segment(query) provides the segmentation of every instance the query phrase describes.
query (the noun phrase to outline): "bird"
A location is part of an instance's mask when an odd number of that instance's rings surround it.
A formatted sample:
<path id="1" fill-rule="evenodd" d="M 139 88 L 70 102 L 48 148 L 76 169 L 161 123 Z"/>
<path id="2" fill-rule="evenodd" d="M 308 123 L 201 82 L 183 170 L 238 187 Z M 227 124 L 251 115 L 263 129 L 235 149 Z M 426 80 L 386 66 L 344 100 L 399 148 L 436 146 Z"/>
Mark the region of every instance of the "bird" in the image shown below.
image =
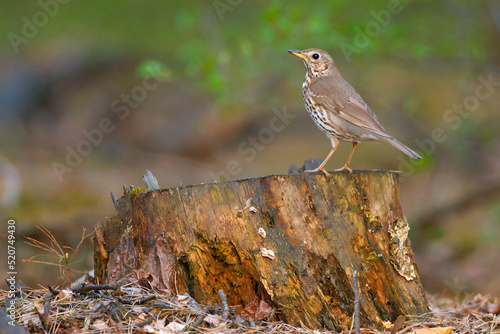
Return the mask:
<path id="1" fill-rule="evenodd" d="M 336 66 L 332 57 L 325 51 L 318 49 L 312 48 L 304 50 L 289 49 L 288 52 L 300 58 L 306 67 L 306 75 L 302 86 L 302 90 L 305 108 L 319 129 L 324 132 L 331 141 L 332 149 L 319 167 L 305 172 L 323 172 L 329 179 L 329 174 L 325 169 L 326 164 L 339 145 L 339 140 L 352 143 L 352 148 L 347 161 L 343 167 L 334 171 L 353 171 L 349 168 L 353 153 L 358 143 L 365 141 L 380 141 L 390 144 L 412 158 L 421 160 L 421 156 L 391 136 L 380 123 L 372 110 L 353 87 L 344 79 Z"/>

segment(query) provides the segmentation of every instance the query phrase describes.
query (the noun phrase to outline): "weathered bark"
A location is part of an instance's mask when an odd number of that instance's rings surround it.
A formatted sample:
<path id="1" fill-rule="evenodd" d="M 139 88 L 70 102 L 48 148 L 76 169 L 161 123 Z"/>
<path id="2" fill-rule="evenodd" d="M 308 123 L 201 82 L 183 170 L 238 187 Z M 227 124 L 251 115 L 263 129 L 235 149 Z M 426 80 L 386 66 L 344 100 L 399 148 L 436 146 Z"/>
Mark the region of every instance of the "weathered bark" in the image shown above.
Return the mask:
<path id="1" fill-rule="evenodd" d="M 381 320 L 394 320 L 399 314 L 420 314 L 428 309 L 407 235 L 408 225 L 400 207 L 398 189 L 397 174 L 384 171 L 354 171 L 354 173 L 334 173 L 329 181 L 321 174 L 308 174 L 283 175 L 140 192 L 127 190 L 125 196 L 118 200 L 118 214 L 97 228 L 95 244 L 95 270 L 99 283 L 112 282 L 132 273 L 137 277 L 149 277 L 153 285 L 173 294 L 188 292 L 200 303 L 212 304 L 218 301 L 217 290 L 224 289 L 230 305 L 245 305 L 257 298 L 262 299 L 278 310 L 279 317 L 288 322 L 297 324 L 301 320 L 306 326 L 345 329 L 350 326 L 353 312 L 353 299 L 352 272 L 357 269 L 360 293 L 362 326 L 380 325 Z"/>

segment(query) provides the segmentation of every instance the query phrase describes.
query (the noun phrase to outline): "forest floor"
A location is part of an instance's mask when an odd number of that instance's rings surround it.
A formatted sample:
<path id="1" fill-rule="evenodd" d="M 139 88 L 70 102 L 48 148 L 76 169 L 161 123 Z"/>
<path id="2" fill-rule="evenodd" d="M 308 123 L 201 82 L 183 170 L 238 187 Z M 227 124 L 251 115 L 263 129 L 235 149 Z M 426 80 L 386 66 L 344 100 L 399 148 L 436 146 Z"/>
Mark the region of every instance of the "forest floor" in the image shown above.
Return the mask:
<path id="1" fill-rule="evenodd" d="M 212 333 L 338 333 L 327 329 L 311 329 L 304 326 L 295 327 L 278 320 L 280 315 L 263 301 L 255 301 L 245 306 L 228 306 L 224 294 L 218 293 L 222 298 L 221 305 L 202 306 L 187 294 L 171 297 L 167 297 L 146 287 L 148 282 L 138 282 L 121 286 L 112 284 L 104 285 L 85 284 L 77 288 L 56 290 L 50 287 L 38 289 L 20 288 L 13 299 L 10 291 L 0 290 L 0 303 L 7 312 L 7 317 L 3 313 L 0 327 L 4 331 L 13 317 L 22 328 L 9 333 L 52 333 L 159 333 L 163 334 L 179 332 Z M 379 328 L 361 328 L 361 333 L 414 333 L 419 334 L 484 333 L 500 333 L 500 301 L 486 296 L 477 294 L 460 297 L 440 297 L 428 295 L 430 312 L 422 315 L 400 317 L 394 322 L 382 322 Z M 345 333 L 355 333 L 352 328 Z"/>

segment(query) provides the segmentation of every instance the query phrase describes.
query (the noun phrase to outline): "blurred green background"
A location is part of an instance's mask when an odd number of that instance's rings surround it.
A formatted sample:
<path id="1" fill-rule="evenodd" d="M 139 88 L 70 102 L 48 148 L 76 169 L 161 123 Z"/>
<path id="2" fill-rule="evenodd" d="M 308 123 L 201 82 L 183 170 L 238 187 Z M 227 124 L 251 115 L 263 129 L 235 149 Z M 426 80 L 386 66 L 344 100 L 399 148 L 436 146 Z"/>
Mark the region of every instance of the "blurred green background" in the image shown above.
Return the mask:
<path id="1" fill-rule="evenodd" d="M 16 219 L 18 279 L 32 286 L 59 283 L 59 271 L 51 267 L 21 262 L 38 252 L 23 244 L 24 236 L 43 239 L 35 225 L 42 223 L 65 245 L 77 246 L 83 226 L 92 231 L 94 225 L 114 214 L 109 189 L 121 196 L 123 184 L 141 186 L 144 169 L 150 169 L 163 188 L 218 180 L 287 173 L 289 166 L 313 157 L 323 159 L 330 149 L 330 142 L 315 126 L 304 109 L 300 87 L 306 71 L 299 60 L 287 53 L 286 49 L 322 48 L 331 54 L 344 77 L 358 90 L 391 134 L 426 157 L 418 165 L 390 146 L 380 143 L 362 143 L 351 162 L 354 169 L 398 169 L 403 171 L 399 193 L 411 228 L 411 239 L 424 285 L 430 292 L 460 293 L 470 291 L 500 295 L 500 107 L 500 3 L 496 1 L 331 1 L 327 2 L 215 0 L 207 1 L 97 1 L 43 0 L 0 3 L 0 214 L 4 228 L 0 232 L 2 244 L 7 240 L 7 218 Z M 92 268 L 91 237 L 79 252 L 73 276 Z M 351 146 L 343 143 L 327 166 L 329 170 L 343 166 Z"/>

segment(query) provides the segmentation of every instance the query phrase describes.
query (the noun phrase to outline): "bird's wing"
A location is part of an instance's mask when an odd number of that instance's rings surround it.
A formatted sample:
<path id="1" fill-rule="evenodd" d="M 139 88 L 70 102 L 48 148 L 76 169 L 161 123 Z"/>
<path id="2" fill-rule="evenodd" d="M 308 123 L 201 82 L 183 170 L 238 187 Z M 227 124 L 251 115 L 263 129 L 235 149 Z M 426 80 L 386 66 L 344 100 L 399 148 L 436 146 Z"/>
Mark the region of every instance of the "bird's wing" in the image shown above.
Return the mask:
<path id="1" fill-rule="evenodd" d="M 356 91 L 346 81 L 341 78 L 335 80 L 328 78 L 319 78 L 311 82 L 310 90 L 313 95 L 313 100 L 317 103 L 322 105 L 330 110 L 334 111 L 339 117 L 355 125 L 363 128 L 378 136 L 392 138 L 379 122 L 377 118 L 373 112 L 362 99 Z"/>

